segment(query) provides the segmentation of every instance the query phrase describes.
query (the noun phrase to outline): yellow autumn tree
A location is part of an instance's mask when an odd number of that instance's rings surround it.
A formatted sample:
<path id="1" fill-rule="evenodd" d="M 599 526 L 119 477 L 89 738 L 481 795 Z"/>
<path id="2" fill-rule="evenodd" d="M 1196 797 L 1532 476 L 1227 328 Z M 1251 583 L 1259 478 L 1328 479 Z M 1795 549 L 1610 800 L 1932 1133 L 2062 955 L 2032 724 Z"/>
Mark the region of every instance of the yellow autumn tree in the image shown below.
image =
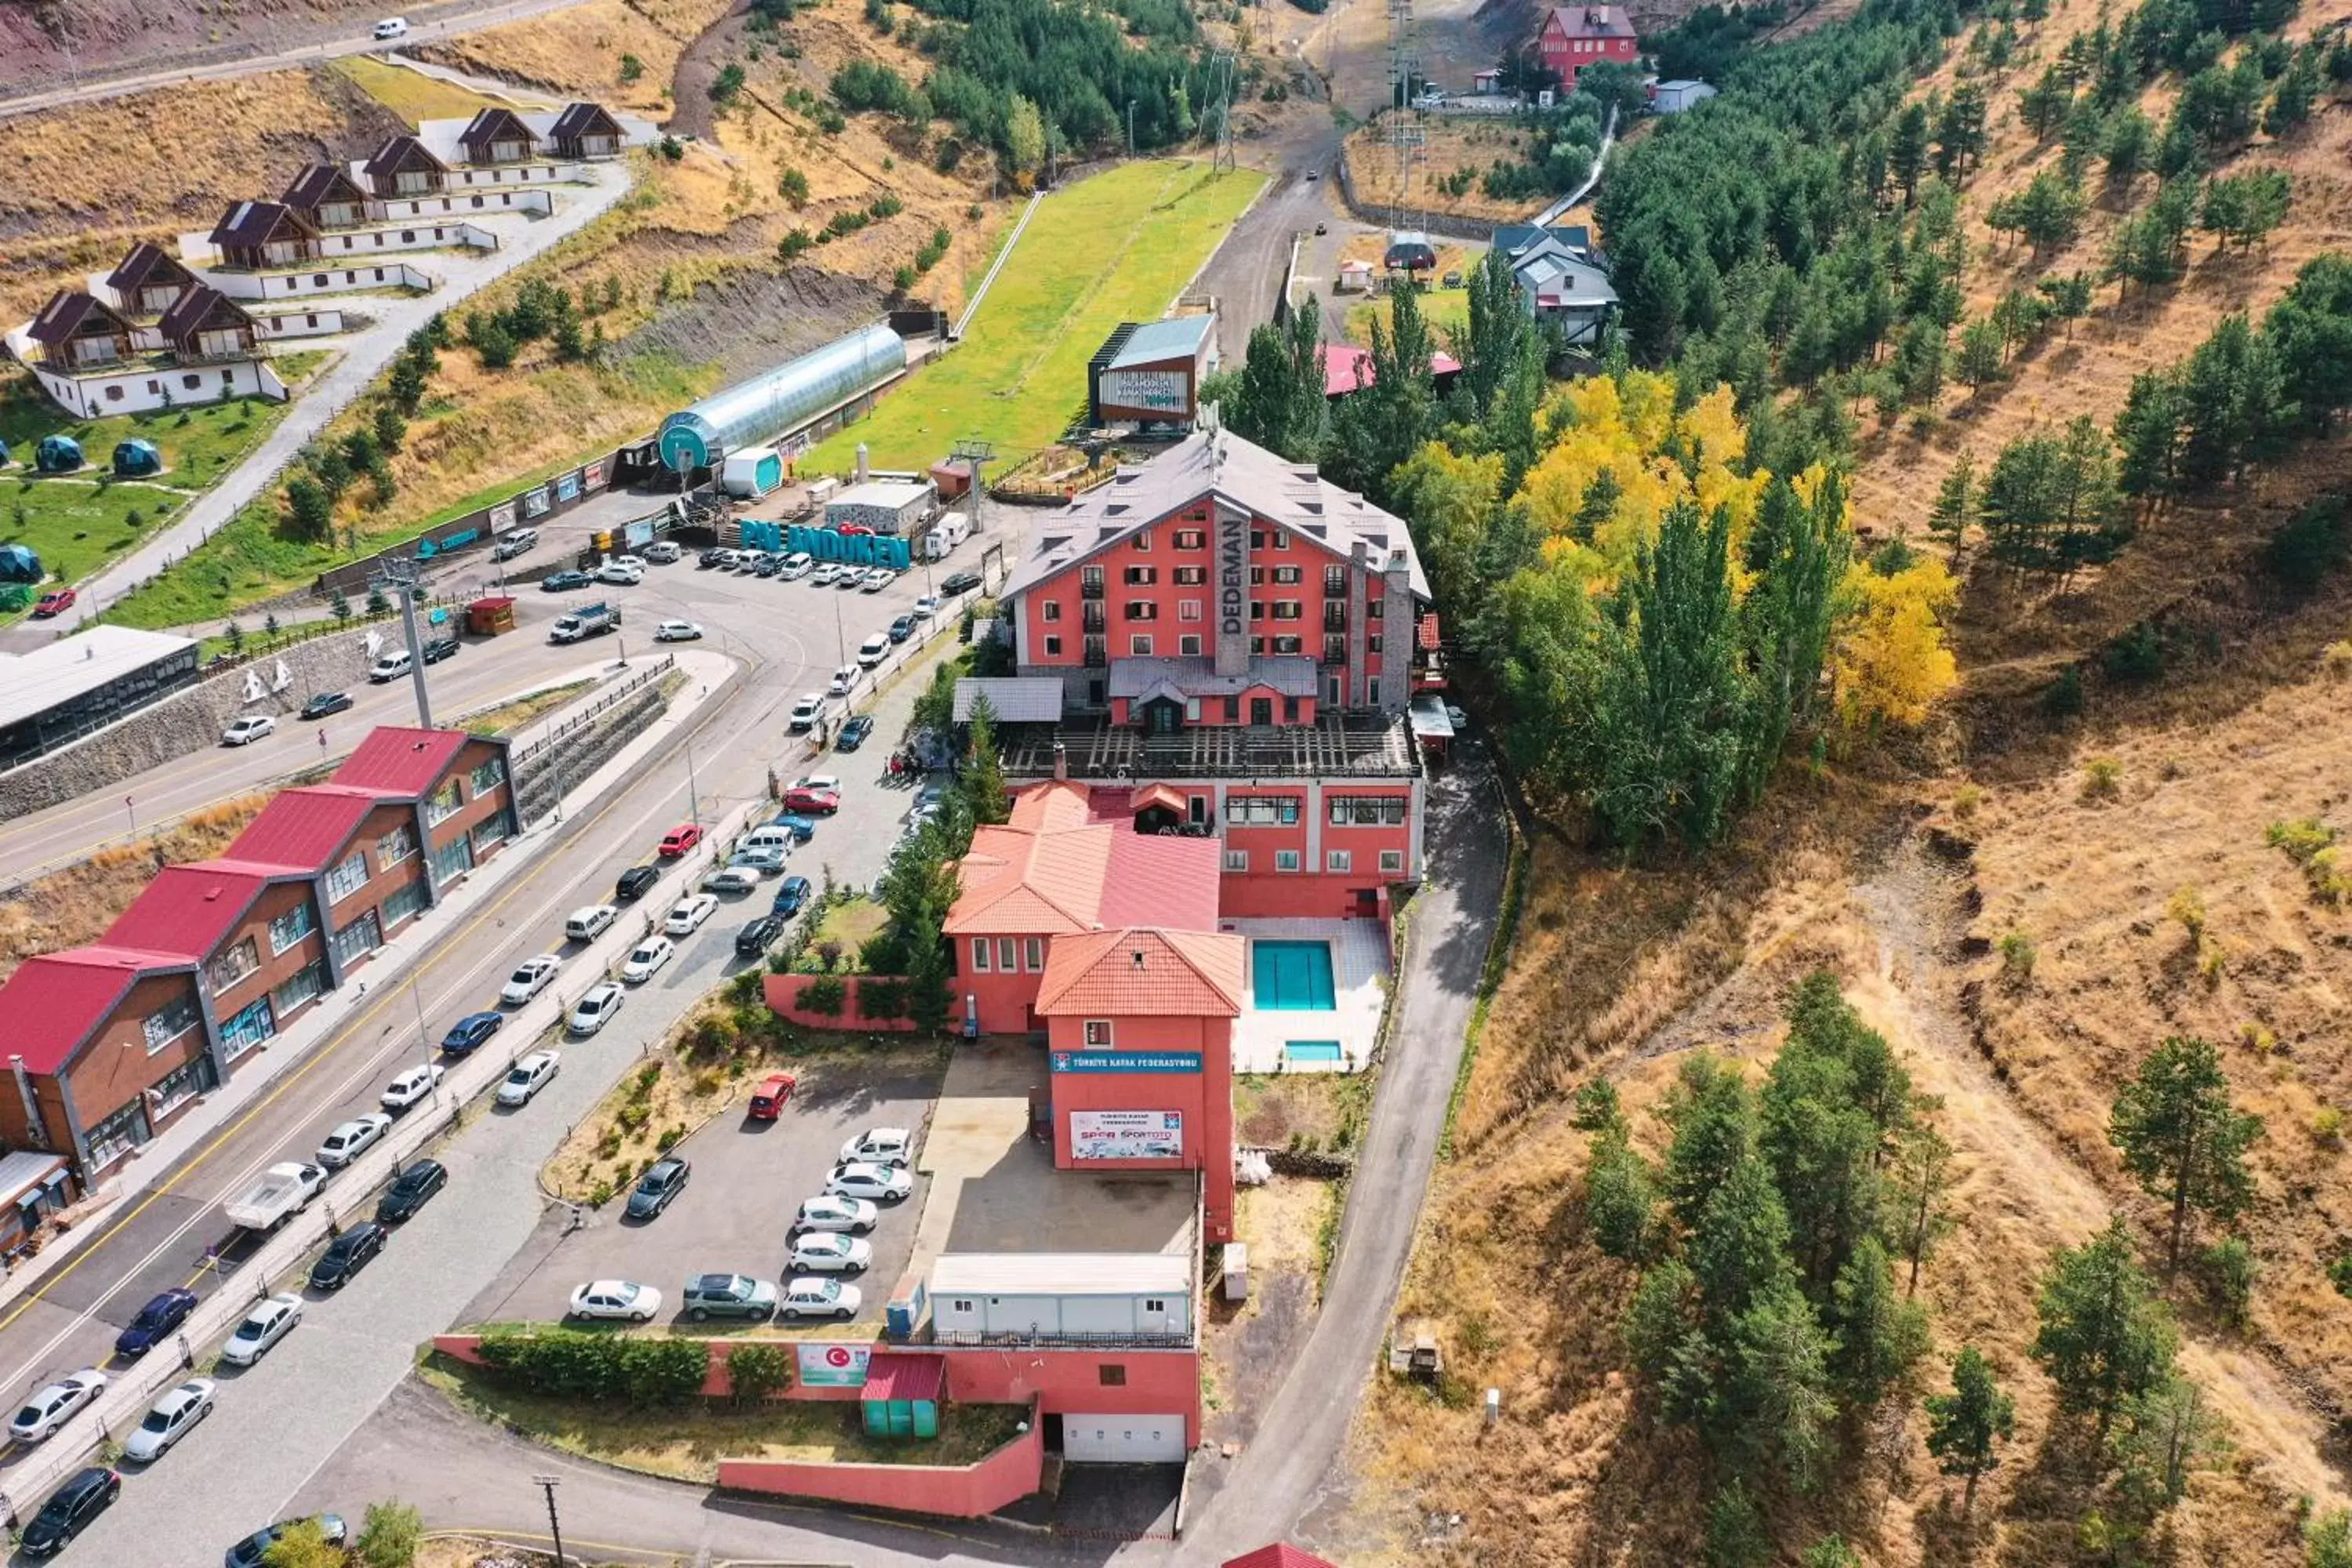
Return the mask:
<path id="1" fill-rule="evenodd" d="M 1945 642 L 1942 618 L 1957 600 L 1958 584 L 1940 561 L 1923 557 L 1903 571 L 1887 576 L 1860 563 L 1850 569 L 1844 587 L 1850 609 L 1839 626 L 1830 660 L 1834 703 L 1840 720 L 1850 731 L 1868 731 L 1885 724 L 1916 725 L 1925 720 L 1933 703 L 1957 682 L 1956 659 Z"/>

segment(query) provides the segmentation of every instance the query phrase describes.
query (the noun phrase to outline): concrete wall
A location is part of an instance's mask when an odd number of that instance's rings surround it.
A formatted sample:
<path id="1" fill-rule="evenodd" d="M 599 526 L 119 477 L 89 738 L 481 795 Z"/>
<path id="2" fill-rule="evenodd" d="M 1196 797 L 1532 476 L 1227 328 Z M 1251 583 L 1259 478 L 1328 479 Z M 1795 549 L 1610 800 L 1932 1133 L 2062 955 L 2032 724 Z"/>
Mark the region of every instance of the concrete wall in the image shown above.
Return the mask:
<path id="1" fill-rule="evenodd" d="M 861 1032 L 912 1032 L 915 1024 L 903 1018 L 876 1020 L 865 1017 L 857 1011 L 857 994 L 862 976 L 841 976 L 845 987 L 845 1005 L 839 1015 L 825 1015 L 799 1005 L 800 994 L 821 976 L 772 973 L 764 976 L 764 994 L 770 1008 L 780 1016 L 801 1026 L 821 1030 L 843 1030 Z"/>
<path id="2" fill-rule="evenodd" d="M 821 1499 L 842 1503 L 961 1518 L 982 1518 L 1038 1490 L 1043 1477 L 1043 1426 L 1034 1408 L 1028 1429 L 983 1459 L 969 1466 L 956 1467 L 720 1459 L 717 1485 L 727 1489 Z"/>
<path id="3" fill-rule="evenodd" d="M 553 810 L 560 782 L 567 788 L 588 777 L 637 737 L 665 710 L 679 677 L 671 676 L 645 686 L 628 700 L 617 704 L 584 728 L 566 735 L 536 756 L 509 782 L 514 792 L 518 824 L 529 824 Z"/>

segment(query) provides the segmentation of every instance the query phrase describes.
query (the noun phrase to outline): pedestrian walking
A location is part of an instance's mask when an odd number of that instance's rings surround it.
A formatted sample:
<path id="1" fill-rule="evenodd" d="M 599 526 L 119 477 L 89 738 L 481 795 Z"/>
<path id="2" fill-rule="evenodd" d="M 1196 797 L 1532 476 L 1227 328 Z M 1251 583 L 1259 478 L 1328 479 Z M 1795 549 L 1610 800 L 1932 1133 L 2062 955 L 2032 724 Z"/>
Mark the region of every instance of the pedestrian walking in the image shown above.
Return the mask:
<path id="1" fill-rule="evenodd" d="M 328 748 L 328 739 L 326 731 L 322 725 L 318 734 L 320 747 L 323 754 Z"/>

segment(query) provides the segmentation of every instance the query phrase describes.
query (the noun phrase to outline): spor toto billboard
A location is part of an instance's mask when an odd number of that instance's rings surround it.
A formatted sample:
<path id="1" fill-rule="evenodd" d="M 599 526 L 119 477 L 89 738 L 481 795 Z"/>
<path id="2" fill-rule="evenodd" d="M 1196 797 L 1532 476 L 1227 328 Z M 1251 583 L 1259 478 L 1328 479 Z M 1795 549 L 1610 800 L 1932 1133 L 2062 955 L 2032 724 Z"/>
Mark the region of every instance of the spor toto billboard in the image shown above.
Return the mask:
<path id="1" fill-rule="evenodd" d="M 1174 1110 L 1080 1110 L 1070 1113 L 1072 1153 L 1074 1160 L 1140 1160 L 1181 1158 L 1183 1153 L 1182 1114 Z"/>

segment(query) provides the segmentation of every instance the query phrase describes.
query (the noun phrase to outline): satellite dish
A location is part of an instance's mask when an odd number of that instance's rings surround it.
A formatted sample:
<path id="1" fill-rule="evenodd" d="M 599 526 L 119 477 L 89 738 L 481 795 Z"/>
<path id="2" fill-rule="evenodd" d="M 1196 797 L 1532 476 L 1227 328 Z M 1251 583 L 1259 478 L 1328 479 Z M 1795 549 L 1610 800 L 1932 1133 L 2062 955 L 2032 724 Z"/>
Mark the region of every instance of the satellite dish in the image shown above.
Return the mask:
<path id="1" fill-rule="evenodd" d="M 283 692 L 292 684 L 291 671 L 281 658 L 275 662 L 271 683 L 271 691 L 276 692 Z"/>
<path id="2" fill-rule="evenodd" d="M 259 673 L 249 668 L 246 673 L 244 684 L 244 701 L 250 703 L 261 700 L 265 694 Z"/>

